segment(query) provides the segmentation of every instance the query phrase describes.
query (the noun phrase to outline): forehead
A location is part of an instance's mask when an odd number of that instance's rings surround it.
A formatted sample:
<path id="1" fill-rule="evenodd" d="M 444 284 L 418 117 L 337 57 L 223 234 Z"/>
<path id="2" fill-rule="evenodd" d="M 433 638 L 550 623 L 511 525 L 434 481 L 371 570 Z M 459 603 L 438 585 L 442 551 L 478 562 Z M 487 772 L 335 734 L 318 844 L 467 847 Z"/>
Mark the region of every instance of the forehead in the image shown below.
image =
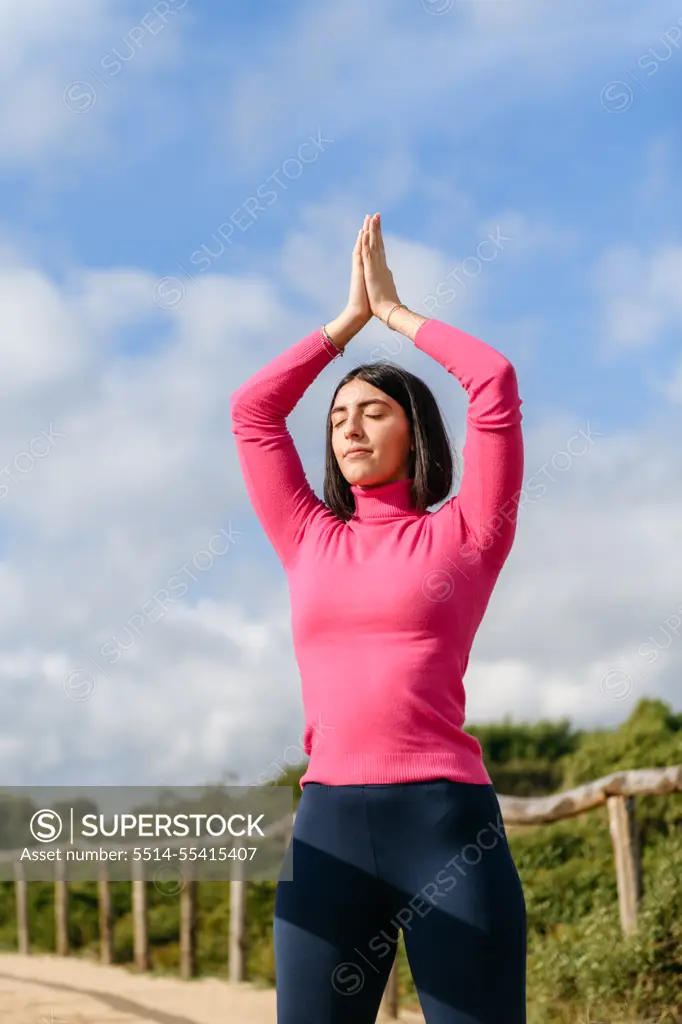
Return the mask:
<path id="1" fill-rule="evenodd" d="M 360 402 L 365 402 L 372 399 L 380 399 L 389 404 L 393 404 L 391 398 L 384 392 L 373 385 L 366 381 L 356 379 L 348 382 L 342 387 L 339 390 L 334 401 L 334 406 L 342 405 L 347 406 Z"/>

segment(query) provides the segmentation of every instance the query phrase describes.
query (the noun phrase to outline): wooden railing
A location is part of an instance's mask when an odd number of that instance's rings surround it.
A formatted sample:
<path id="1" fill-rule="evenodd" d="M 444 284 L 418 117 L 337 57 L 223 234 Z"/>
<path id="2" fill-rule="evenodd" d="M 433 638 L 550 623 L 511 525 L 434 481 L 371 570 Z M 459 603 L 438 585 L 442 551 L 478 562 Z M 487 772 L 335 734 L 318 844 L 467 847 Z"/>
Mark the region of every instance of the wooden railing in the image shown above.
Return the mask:
<path id="1" fill-rule="evenodd" d="M 498 796 L 505 827 L 536 825 L 570 818 L 606 804 L 613 847 L 622 931 L 628 937 L 636 932 L 638 908 L 642 893 L 641 861 L 635 825 L 635 797 L 682 791 L 682 765 L 668 767 L 616 772 L 571 790 L 544 797 L 524 798 Z M 246 976 L 246 888 L 248 880 L 230 880 L 230 916 L 228 954 L 228 974 L 230 982 L 242 982 Z M 186 980 L 196 975 L 197 881 L 185 881 L 180 893 L 180 976 Z M 136 862 L 138 870 L 131 883 L 134 937 L 134 963 L 139 970 L 146 971 L 150 965 L 147 919 L 147 886 L 141 862 Z M 103 865 L 98 882 L 100 959 L 104 965 L 113 962 L 113 925 L 108 873 Z M 57 955 L 68 955 L 68 882 L 63 876 L 63 862 L 55 861 L 55 918 Z M 27 955 L 30 950 L 28 919 L 27 883 L 20 862 L 15 861 L 15 879 L 18 951 Z M 395 1020 L 398 1016 L 398 994 L 396 966 L 394 962 L 382 1001 L 382 1016 Z M 293 827 L 292 820 L 288 818 L 267 831 L 270 836 L 282 834 L 288 847 Z"/>

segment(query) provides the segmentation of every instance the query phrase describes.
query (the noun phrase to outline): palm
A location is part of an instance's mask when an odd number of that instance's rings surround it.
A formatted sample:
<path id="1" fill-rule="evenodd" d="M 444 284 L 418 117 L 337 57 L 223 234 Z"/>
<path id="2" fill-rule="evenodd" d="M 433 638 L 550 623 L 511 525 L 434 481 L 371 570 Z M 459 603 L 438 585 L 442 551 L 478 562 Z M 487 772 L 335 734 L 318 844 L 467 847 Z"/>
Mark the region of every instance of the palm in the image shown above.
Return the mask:
<path id="1" fill-rule="evenodd" d="M 362 256 L 362 238 L 363 232 L 368 224 L 369 218 L 367 215 L 363 227 L 357 237 L 353 253 L 349 300 L 348 305 L 356 317 L 366 323 L 371 319 L 373 314 L 370 305 L 366 287 Z"/>
<path id="2" fill-rule="evenodd" d="M 366 225 L 363 231 L 362 259 L 366 289 L 370 307 L 374 315 L 380 318 L 394 305 L 400 302 L 392 274 L 387 265 L 379 214 L 375 214 Z"/>

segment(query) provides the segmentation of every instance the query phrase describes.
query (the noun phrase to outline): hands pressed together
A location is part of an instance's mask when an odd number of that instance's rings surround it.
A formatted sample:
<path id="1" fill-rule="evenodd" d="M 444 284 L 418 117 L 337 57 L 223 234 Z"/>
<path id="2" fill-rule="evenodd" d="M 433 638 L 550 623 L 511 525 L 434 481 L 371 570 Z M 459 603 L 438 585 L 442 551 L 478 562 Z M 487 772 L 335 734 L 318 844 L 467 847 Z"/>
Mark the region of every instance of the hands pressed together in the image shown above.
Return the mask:
<path id="1" fill-rule="evenodd" d="M 379 212 L 371 216 L 367 214 L 363 225 L 358 234 L 353 252 L 350 293 L 347 310 L 363 327 L 374 315 L 384 322 L 393 307 L 400 302 L 392 274 L 387 265 Z"/>
<path id="2" fill-rule="evenodd" d="M 404 307 L 391 314 L 395 306 L 403 306 L 398 296 L 392 273 L 387 265 L 379 213 L 367 215 L 357 237 L 353 251 L 350 291 L 347 305 L 342 314 L 322 328 L 327 337 L 342 351 L 351 339 L 375 316 L 388 326 L 414 340 L 417 332 L 426 318 Z"/>

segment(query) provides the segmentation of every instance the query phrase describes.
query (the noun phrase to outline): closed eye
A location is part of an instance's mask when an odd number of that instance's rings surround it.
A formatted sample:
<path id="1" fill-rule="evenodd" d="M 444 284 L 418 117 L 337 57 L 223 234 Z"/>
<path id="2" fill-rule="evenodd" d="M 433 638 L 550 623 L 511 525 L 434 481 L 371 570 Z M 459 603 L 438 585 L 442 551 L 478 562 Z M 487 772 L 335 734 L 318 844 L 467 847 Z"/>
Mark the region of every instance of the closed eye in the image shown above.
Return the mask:
<path id="1" fill-rule="evenodd" d="M 384 418 L 382 414 L 365 414 L 367 418 L 378 419 Z M 339 420 L 332 424 L 333 427 L 336 428 L 342 425 L 346 421 L 345 420 Z"/>

